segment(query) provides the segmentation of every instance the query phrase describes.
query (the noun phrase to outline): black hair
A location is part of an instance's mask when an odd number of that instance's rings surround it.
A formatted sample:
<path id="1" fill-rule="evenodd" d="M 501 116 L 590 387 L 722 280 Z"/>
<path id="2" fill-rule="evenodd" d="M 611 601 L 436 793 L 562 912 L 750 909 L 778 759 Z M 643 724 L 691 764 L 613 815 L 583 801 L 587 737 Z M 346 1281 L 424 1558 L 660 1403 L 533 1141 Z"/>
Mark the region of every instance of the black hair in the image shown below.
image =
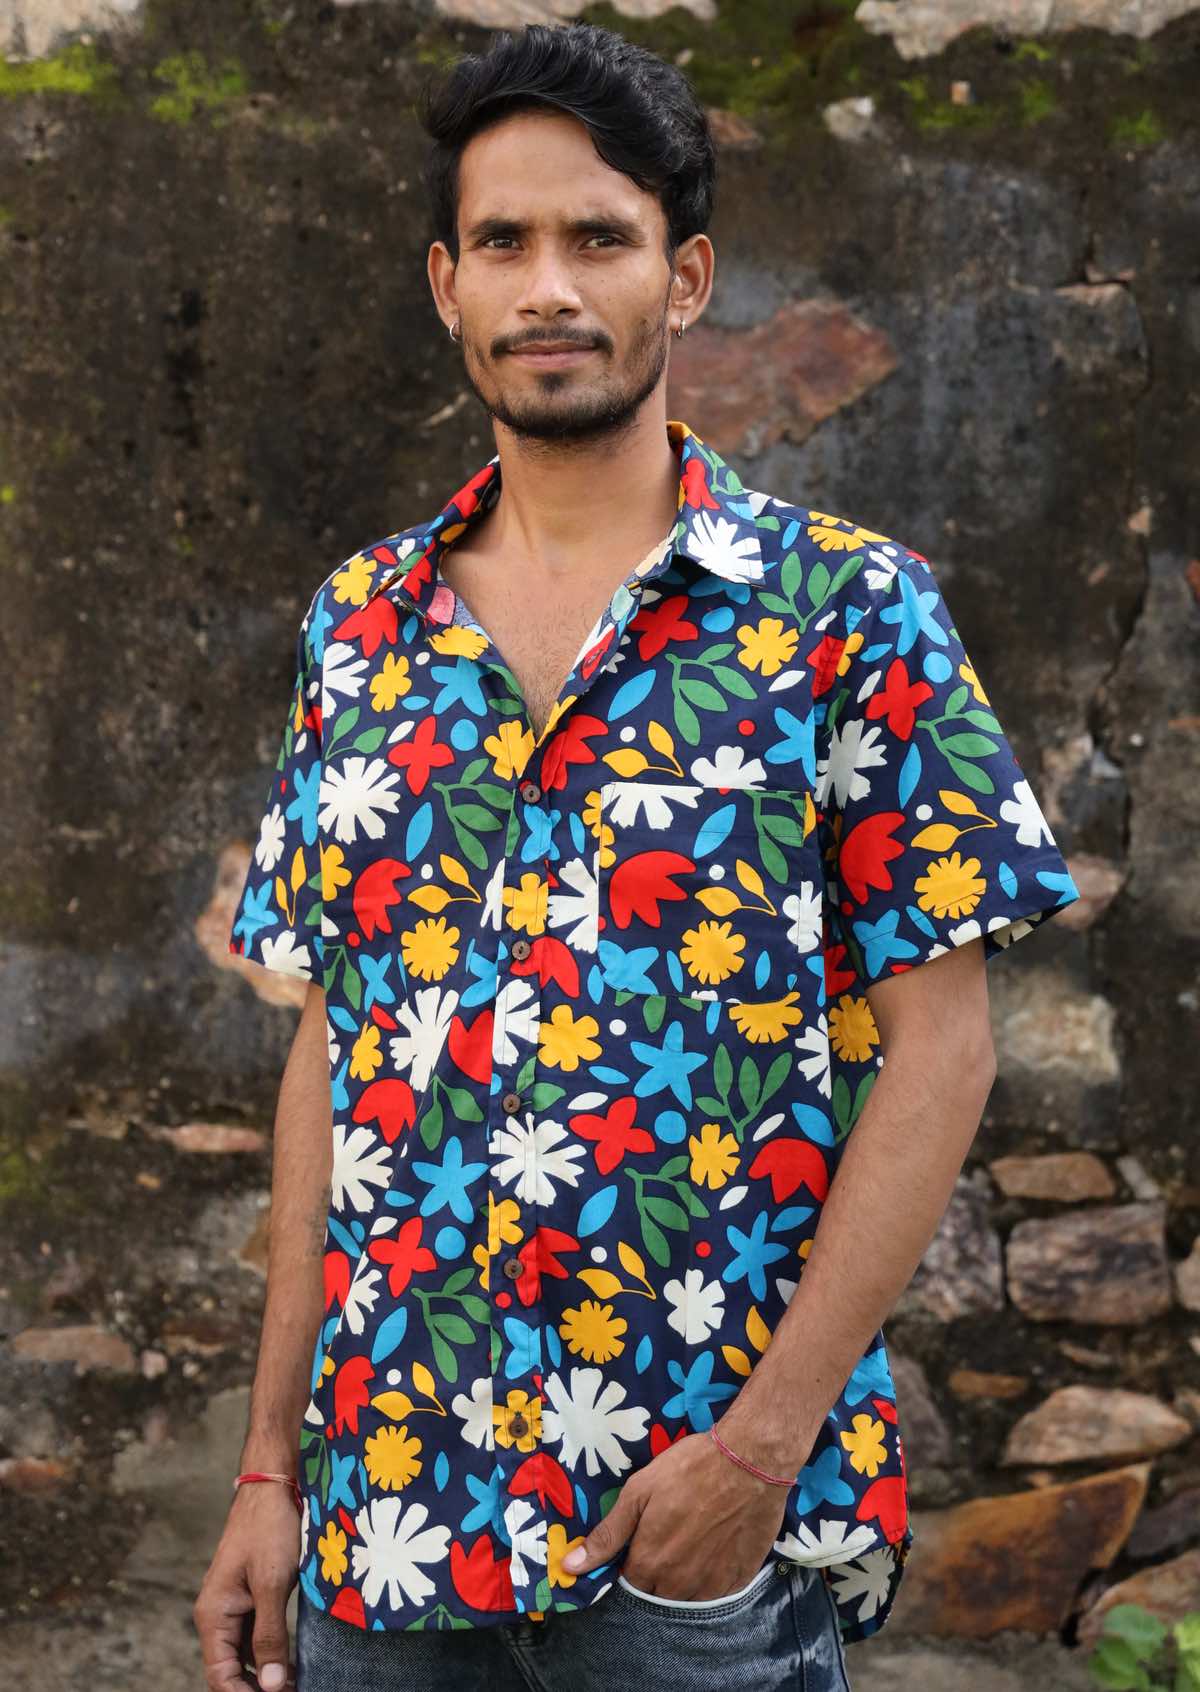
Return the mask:
<path id="1" fill-rule="evenodd" d="M 552 26 L 537 24 L 495 36 L 485 53 L 462 55 L 439 82 L 427 84 L 418 101 L 418 115 L 430 141 L 422 173 L 436 236 L 459 262 L 457 218 L 460 157 L 467 142 L 486 127 L 520 110 L 551 109 L 575 117 L 588 128 L 599 157 L 646 191 L 658 193 L 667 223 L 666 253 L 670 264 L 680 242 L 706 229 L 711 214 L 716 174 L 715 147 L 704 109 L 682 70 L 609 30 L 586 22 Z"/>

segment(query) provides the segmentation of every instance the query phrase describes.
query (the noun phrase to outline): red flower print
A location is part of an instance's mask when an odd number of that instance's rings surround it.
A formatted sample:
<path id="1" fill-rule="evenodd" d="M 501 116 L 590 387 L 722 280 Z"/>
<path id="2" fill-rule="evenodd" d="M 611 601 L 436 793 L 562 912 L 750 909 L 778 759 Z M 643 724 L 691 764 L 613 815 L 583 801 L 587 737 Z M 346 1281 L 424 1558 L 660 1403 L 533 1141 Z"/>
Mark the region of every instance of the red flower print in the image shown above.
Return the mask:
<path id="1" fill-rule="evenodd" d="M 557 1253 L 579 1250 L 579 1241 L 574 1236 L 548 1226 L 537 1227 L 533 1237 L 525 1242 L 517 1254 L 524 1265 L 524 1272 L 515 1285 L 522 1305 L 528 1306 L 541 1297 L 541 1279 L 543 1275 L 564 1280 L 569 1272 L 558 1260 Z"/>
<path id="2" fill-rule="evenodd" d="M 902 1537 L 907 1523 L 906 1484 L 903 1475 L 881 1476 L 867 1488 L 855 1511 L 858 1521 L 879 1521 L 886 1538 L 894 1543 Z"/>
<path id="3" fill-rule="evenodd" d="M 383 1078 L 368 1085 L 355 1105 L 352 1118 L 356 1124 L 378 1123 L 381 1132 L 389 1145 L 395 1141 L 402 1129 L 414 1127 L 416 1106 L 412 1090 L 408 1083 L 399 1078 Z"/>
<path id="4" fill-rule="evenodd" d="M 437 741 L 437 721 L 432 715 L 421 719 L 413 735 L 391 747 L 387 755 L 388 761 L 405 770 L 407 784 L 411 793 L 417 795 L 422 794 L 433 768 L 443 768 L 453 763 L 454 755 L 450 747 Z"/>
<path id="5" fill-rule="evenodd" d="M 652 1456 L 657 1456 L 671 1445 L 689 1436 L 690 1430 L 685 1422 L 672 1437 L 661 1423 L 653 1422 L 650 1429 L 649 1443 Z"/>
<path id="6" fill-rule="evenodd" d="M 826 635 L 806 656 L 806 662 L 814 669 L 813 696 L 818 697 L 829 689 L 837 678 L 837 670 L 846 644 L 845 640 Z"/>
<path id="7" fill-rule="evenodd" d="M 633 1125 L 637 1110 L 636 1100 L 631 1096 L 615 1100 L 605 1115 L 583 1114 L 571 1118 L 569 1124 L 573 1132 L 585 1139 L 595 1142 L 594 1156 L 597 1169 L 603 1175 L 607 1175 L 620 1164 L 626 1153 L 646 1153 L 655 1150 L 655 1138 L 647 1130 Z"/>
<path id="8" fill-rule="evenodd" d="M 615 626 L 610 625 L 600 640 L 586 653 L 580 668 L 581 676 L 589 680 L 599 665 L 609 648 L 615 633 Z"/>
<path id="9" fill-rule="evenodd" d="M 473 514 L 479 502 L 479 495 L 495 475 L 495 467 L 489 464 L 478 471 L 455 493 L 442 509 L 442 514 L 467 518 Z M 444 529 L 443 538 L 447 535 Z"/>
<path id="10" fill-rule="evenodd" d="M 869 887 L 891 890 L 893 883 L 885 864 L 903 853 L 904 845 L 890 837 L 905 820 L 904 814 L 897 812 L 880 812 L 862 819 L 842 840 L 839 853 L 839 871 L 841 879 L 858 905 L 866 903 Z"/>
<path id="11" fill-rule="evenodd" d="M 671 876 L 693 872 L 696 866 L 693 861 L 675 852 L 655 850 L 636 854 L 613 868 L 609 886 L 610 907 L 614 922 L 621 929 L 627 929 L 635 915 L 653 927 L 661 927 L 659 903 L 684 900 L 688 895 L 671 880 Z"/>
<path id="12" fill-rule="evenodd" d="M 383 857 L 368 865 L 358 876 L 354 886 L 352 900 L 356 923 L 368 941 L 373 941 L 377 932 L 389 934 L 393 932 L 389 912 L 391 908 L 401 902 L 402 896 L 395 886 L 396 881 L 412 874 L 407 864 L 393 858 Z"/>
<path id="13" fill-rule="evenodd" d="M 478 1610 L 511 1611 L 516 1607 L 511 1580 L 510 1561 L 507 1553 L 499 1561 L 495 1555 L 491 1535 L 484 1533 L 475 1541 L 469 1552 L 464 1551 L 462 1544 L 456 1540 L 451 1543 L 449 1564 L 454 1590 L 465 1603 Z"/>
<path id="14" fill-rule="evenodd" d="M 372 658 L 382 642 L 395 645 L 399 626 L 397 608 L 393 601 L 385 595 L 378 595 L 348 615 L 332 631 L 336 639 L 346 641 L 360 640 L 362 654 L 368 658 Z"/>
<path id="15" fill-rule="evenodd" d="M 330 1614 L 341 1621 L 365 1630 L 367 1626 L 364 1603 L 361 1593 L 356 1589 L 345 1585 L 337 1594 L 330 1607 Z"/>
<path id="16" fill-rule="evenodd" d="M 566 787 L 570 766 L 595 763 L 597 755 L 587 744 L 589 740 L 608 733 L 608 724 L 597 718 L 584 714 L 573 714 L 565 728 L 555 735 L 547 747 L 542 764 L 542 786 L 548 791 Z"/>
<path id="17" fill-rule="evenodd" d="M 687 595 L 674 595 L 661 601 L 652 607 L 640 610 L 632 621 L 631 628 L 639 633 L 638 657 L 647 660 L 661 653 L 670 641 L 697 640 L 699 631 L 697 626 L 683 615 L 690 603 Z"/>
<path id="18" fill-rule="evenodd" d="M 367 1253 L 375 1261 L 388 1265 L 388 1291 L 395 1297 L 406 1291 L 413 1273 L 432 1270 L 438 1267 L 438 1259 L 431 1250 L 421 1244 L 423 1217 L 410 1217 L 402 1226 L 394 1239 L 381 1239 L 373 1241 Z"/>
<path id="19" fill-rule="evenodd" d="M 334 1427 L 340 1436 L 348 1426 L 351 1433 L 358 1434 L 358 1411 L 369 1402 L 370 1394 L 368 1384 L 374 1377 L 374 1370 L 367 1356 L 355 1356 L 346 1361 L 338 1370 L 333 1381 Z"/>
<path id="20" fill-rule="evenodd" d="M 865 715 L 870 720 L 886 717 L 889 730 L 900 739 L 906 741 L 910 739 L 915 719 L 915 708 L 933 696 L 933 688 L 925 681 L 910 683 L 906 664 L 902 658 L 895 658 L 889 667 L 884 688 L 873 695 L 868 702 Z"/>
<path id="21" fill-rule="evenodd" d="M 491 1008 L 483 1008 L 469 1026 L 460 1015 L 455 1015 L 451 1023 L 448 1038 L 450 1056 L 456 1067 L 464 1074 L 483 1085 L 490 1081 L 492 1070 L 492 1044 L 494 1017 Z"/>
<path id="22" fill-rule="evenodd" d="M 715 510 L 719 508 L 719 503 L 711 494 L 707 478 L 707 467 L 699 457 L 691 457 L 684 466 L 681 475 L 681 483 L 684 491 L 686 503 L 691 508 L 706 508 Z"/>
<path id="23" fill-rule="evenodd" d="M 544 1510 L 548 1500 L 560 1516 L 570 1518 L 575 1512 L 573 1489 L 570 1479 L 560 1462 L 547 1451 L 531 1453 L 520 1465 L 509 1482 L 508 1491 L 511 1496 L 524 1496 L 535 1492 Z"/>
<path id="24" fill-rule="evenodd" d="M 551 936 L 542 936 L 533 941 L 529 957 L 523 963 L 513 962 L 512 973 L 518 976 L 537 974 L 542 988 L 553 981 L 568 997 L 578 997 L 580 989 L 579 969 L 575 956 L 563 942 Z"/>
<path id="25" fill-rule="evenodd" d="M 823 955 L 826 996 L 831 999 L 850 988 L 858 978 L 856 970 L 852 967 L 846 967 L 847 949 L 845 945 L 839 942 L 826 948 Z"/>
<path id="26" fill-rule="evenodd" d="M 339 1308 L 343 1307 L 350 1284 L 350 1264 L 348 1256 L 343 1252 L 335 1250 L 325 1254 L 323 1267 L 325 1299 L 325 1310 L 329 1311 L 335 1303 Z"/>
<path id="27" fill-rule="evenodd" d="M 777 1203 L 789 1197 L 801 1186 L 807 1186 L 818 1203 L 823 1203 L 827 1195 L 829 1184 L 828 1170 L 821 1150 L 809 1142 L 788 1138 L 779 1138 L 767 1142 L 757 1154 L 747 1172 L 750 1178 L 769 1176 L 771 1183 L 773 1200 Z"/>

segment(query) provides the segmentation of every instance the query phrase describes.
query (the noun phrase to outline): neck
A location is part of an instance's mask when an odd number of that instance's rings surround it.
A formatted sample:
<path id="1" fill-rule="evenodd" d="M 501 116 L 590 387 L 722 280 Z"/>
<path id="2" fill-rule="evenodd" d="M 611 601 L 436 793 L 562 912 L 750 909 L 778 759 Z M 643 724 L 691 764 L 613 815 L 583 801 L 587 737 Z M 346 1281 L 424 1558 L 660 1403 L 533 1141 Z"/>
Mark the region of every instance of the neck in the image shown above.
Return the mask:
<path id="1" fill-rule="evenodd" d="M 666 433 L 665 400 L 655 406 L 647 403 L 625 429 L 590 443 L 550 443 L 528 440 L 496 422 L 495 436 L 500 462 L 501 494 L 489 521 L 489 545 L 502 556 L 517 556 L 547 573 L 575 573 L 645 540 L 642 553 L 668 532 L 677 515 L 679 462 Z"/>

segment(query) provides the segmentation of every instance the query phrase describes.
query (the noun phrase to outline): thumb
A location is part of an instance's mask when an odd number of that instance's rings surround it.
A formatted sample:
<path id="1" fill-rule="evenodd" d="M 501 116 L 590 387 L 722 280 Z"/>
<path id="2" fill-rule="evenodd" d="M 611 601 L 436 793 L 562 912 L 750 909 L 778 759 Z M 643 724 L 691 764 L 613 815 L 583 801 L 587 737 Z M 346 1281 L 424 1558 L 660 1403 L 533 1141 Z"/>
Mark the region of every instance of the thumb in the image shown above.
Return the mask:
<path id="1" fill-rule="evenodd" d="M 562 1559 L 562 1566 L 568 1573 L 578 1574 L 605 1563 L 631 1538 L 641 1512 L 641 1507 L 631 1489 L 627 1485 L 620 1493 L 614 1505 L 582 1542 L 573 1547 Z"/>
<path id="2" fill-rule="evenodd" d="M 255 1589 L 255 1616 L 252 1645 L 259 1686 L 266 1692 L 281 1692 L 288 1680 L 289 1642 L 285 1611 L 288 1595 L 288 1584 L 285 1579 L 275 1577 L 259 1583 Z"/>

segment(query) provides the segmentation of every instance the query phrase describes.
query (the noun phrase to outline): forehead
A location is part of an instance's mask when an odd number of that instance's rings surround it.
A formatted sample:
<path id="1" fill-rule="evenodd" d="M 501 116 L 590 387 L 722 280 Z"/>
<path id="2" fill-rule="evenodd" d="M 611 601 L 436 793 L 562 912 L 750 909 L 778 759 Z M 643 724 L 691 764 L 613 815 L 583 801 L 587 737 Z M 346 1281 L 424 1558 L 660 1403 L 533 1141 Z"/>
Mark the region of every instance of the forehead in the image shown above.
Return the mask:
<path id="1" fill-rule="evenodd" d="M 560 112 L 520 112 L 504 118 L 472 137 L 461 152 L 458 177 L 458 220 L 461 228 L 484 218 L 506 218 L 551 226 L 578 219 L 585 204 L 590 214 L 605 211 L 651 228 L 663 214 L 659 198 L 601 159 L 583 122 Z"/>

